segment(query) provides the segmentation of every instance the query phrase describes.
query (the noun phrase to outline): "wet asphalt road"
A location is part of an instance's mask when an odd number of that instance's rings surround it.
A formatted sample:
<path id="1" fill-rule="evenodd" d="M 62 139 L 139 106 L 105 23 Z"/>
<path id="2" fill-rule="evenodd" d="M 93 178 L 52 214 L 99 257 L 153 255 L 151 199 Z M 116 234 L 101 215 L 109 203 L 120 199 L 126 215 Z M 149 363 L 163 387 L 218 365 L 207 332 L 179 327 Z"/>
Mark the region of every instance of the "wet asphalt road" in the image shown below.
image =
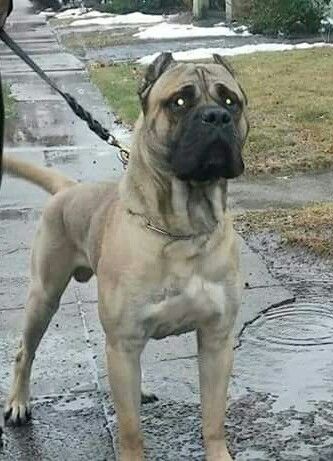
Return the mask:
<path id="1" fill-rule="evenodd" d="M 193 39 L 189 40 L 179 39 L 159 41 L 158 40 L 144 41 L 121 45 L 114 47 L 108 47 L 97 49 L 87 49 L 82 57 L 89 62 L 98 60 L 102 62 L 136 60 L 148 55 L 160 52 L 161 48 L 168 52 L 186 51 L 198 48 L 232 48 L 249 44 L 270 43 L 281 43 L 281 40 L 271 39 L 259 36 L 254 36 L 250 37 L 225 37 L 213 38 Z"/>
<path id="2" fill-rule="evenodd" d="M 227 429 L 231 448 L 236 460 L 299 461 L 333 460 L 333 406 L 331 399 L 333 384 L 333 362 L 332 345 L 320 339 L 331 335 L 331 306 L 322 309 L 301 305 L 291 306 L 285 321 L 285 307 L 273 307 L 293 298 L 293 291 L 282 287 L 281 282 L 273 278 L 260 258 L 242 242 L 242 255 L 245 279 L 248 284 L 237 326 L 236 357 L 231 385 Z M 6 461 L 89 460 L 115 460 L 116 426 L 112 404 L 107 395 L 107 383 L 104 359 L 103 335 L 97 318 L 95 281 L 85 285 L 71 284 L 63 298 L 62 307 L 56 315 L 37 353 L 32 379 L 33 419 L 26 427 L 6 428 L 4 448 L 0 452 L 0 459 Z M 12 86 L 13 93 L 18 101 L 18 121 L 14 127 L 14 142 L 7 141 L 6 151 L 33 162 L 57 168 L 83 181 L 119 177 L 121 170 L 114 151 L 88 131 L 84 123 L 76 119 L 61 99 L 53 93 L 17 59 L 0 46 L 0 65 L 5 78 Z M 146 441 L 148 460 L 203 460 L 200 420 L 199 397 L 194 334 L 149 343 L 143 361 L 147 386 L 160 397 L 160 402 L 142 406 L 142 418 Z M 4 398 L 9 386 L 11 366 L 23 319 L 23 309 L 28 280 L 29 249 L 39 214 L 47 198 L 45 193 L 21 181 L 5 178 L 1 192 L 0 211 L 0 403 Z M 29 0 L 17 0 L 15 13 L 7 30 L 34 53 L 34 57 L 64 89 L 72 93 L 105 124 L 115 130 L 125 142 L 130 134 L 113 124 L 114 118 L 105 106 L 99 93 L 90 83 L 81 62 L 61 49 L 48 26 L 31 11 Z M 324 312 L 326 320 L 316 325 Z M 316 340 L 314 346 L 308 343 L 313 336 Z"/>

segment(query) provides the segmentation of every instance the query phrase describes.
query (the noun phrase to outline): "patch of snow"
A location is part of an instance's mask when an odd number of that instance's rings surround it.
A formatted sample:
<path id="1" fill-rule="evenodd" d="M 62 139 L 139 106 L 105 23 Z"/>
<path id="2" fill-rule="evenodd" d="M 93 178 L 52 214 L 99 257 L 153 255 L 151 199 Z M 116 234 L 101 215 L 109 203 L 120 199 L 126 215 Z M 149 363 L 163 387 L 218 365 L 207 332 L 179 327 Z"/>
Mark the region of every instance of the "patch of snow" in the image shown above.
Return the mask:
<path id="1" fill-rule="evenodd" d="M 206 27 L 198 27 L 190 24 L 186 25 L 182 24 L 173 24 L 166 22 L 162 22 L 162 23 L 142 30 L 134 35 L 136 37 L 142 39 L 162 39 L 185 38 L 199 37 L 222 36 L 247 36 L 252 35 L 246 30 L 240 30 L 237 32 L 226 26 Z"/>
<path id="2" fill-rule="evenodd" d="M 162 22 L 165 18 L 160 15 L 151 15 L 145 14 L 138 12 L 126 14 L 121 15 L 103 14 L 99 13 L 99 16 L 86 17 L 88 15 L 81 15 L 79 19 L 75 19 L 70 25 L 72 27 L 78 26 L 83 27 L 81 26 L 101 25 L 105 26 L 124 25 L 130 24 L 131 25 L 149 24 Z"/>
<path id="3" fill-rule="evenodd" d="M 91 10 L 92 11 L 84 12 L 77 17 L 80 19 L 87 19 L 101 17 L 106 17 L 110 15 L 108 13 L 104 13 L 99 11 Z"/>
<path id="4" fill-rule="evenodd" d="M 238 32 L 238 31 L 243 32 L 248 32 L 249 30 L 247 26 L 243 25 L 235 25 L 231 28 L 235 31 Z M 217 23 L 213 26 L 216 27 L 223 26 L 227 26 L 225 22 L 219 22 L 221 23 Z M 251 33 L 250 35 L 252 35 Z"/>
<path id="5" fill-rule="evenodd" d="M 238 25 L 240 26 L 235 26 L 234 29 L 236 32 L 243 32 L 244 34 L 247 33 L 250 35 L 251 35 L 253 34 L 249 33 L 248 27 L 244 25 Z"/>
<path id="6" fill-rule="evenodd" d="M 182 51 L 173 53 L 173 57 L 177 60 L 186 61 L 192 61 L 206 59 L 210 59 L 214 53 L 219 54 L 222 56 L 231 56 L 255 53 L 256 52 L 276 52 L 304 49 L 327 47 L 333 47 L 333 44 L 329 44 L 325 42 L 319 42 L 317 43 L 302 43 L 293 45 L 289 44 L 268 43 L 264 44 L 247 45 L 231 48 L 200 48 L 186 51 Z M 156 53 L 154 54 L 145 56 L 139 59 L 137 62 L 143 65 L 148 65 L 161 53 Z"/>
<path id="7" fill-rule="evenodd" d="M 56 14 L 55 12 L 45 11 L 41 11 L 39 14 L 39 16 L 43 17 L 47 19 L 47 18 L 51 18 L 57 15 Z"/>
<path id="8" fill-rule="evenodd" d="M 59 13 L 56 14 L 56 18 L 59 19 L 68 19 L 72 18 L 79 17 L 92 11 L 91 9 L 83 8 L 71 8 L 73 9 L 68 9 Z M 95 13 L 99 13 L 100 14 L 101 13 L 97 12 Z"/>
<path id="9" fill-rule="evenodd" d="M 327 25 L 329 24 L 333 26 L 333 18 L 327 17 L 326 18 L 321 20 L 321 24 L 323 25 Z"/>

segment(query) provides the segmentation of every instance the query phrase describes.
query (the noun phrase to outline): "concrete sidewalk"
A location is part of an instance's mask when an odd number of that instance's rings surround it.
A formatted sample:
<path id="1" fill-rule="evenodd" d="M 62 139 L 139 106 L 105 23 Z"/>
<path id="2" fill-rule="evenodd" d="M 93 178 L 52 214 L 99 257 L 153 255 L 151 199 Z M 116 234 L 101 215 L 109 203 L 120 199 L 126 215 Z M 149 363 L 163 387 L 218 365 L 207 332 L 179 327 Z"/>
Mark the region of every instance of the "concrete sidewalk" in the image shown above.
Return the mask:
<path id="1" fill-rule="evenodd" d="M 26 427 L 6 428 L 4 449 L 0 453 L 0 460 L 60 460 L 113 460 L 116 429 L 113 407 L 107 396 L 107 383 L 104 359 L 104 339 L 98 319 L 96 305 L 96 285 L 94 281 L 86 285 L 71 283 L 62 301 L 62 307 L 56 315 L 37 353 L 32 379 L 33 419 Z M 236 359 L 230 392 L 228 431 L 231 447 L 237 461 L 253 460 L 306 460 L 333 459 L 332 430 L 324 427 L 332 412 L 327 402 L 318 402 L 299 393 L 294 379 L 288 380 L 284 374 L 283 361 L 288 361 L 288 357 L 275 359 L 266 343 L 256 341 L 254 328 L 260 311 L 292 299 L 293 295 L 272 278 L 260 258 L 242 242 L 242 254 L 245 279 L 247 283 L 242 310 L 237 326 Z M 0 63 L 3 76 L 11 85 L 18 104 L 19 116 L 13 145 L 7 145 L 6 151 L 36 163 L 54 167 L 80 180 L 93 181 L 120 176 L 121 168 L 114 151 L 89 131 L 85 124 L 77 119 L 63 101 L 22 63 L 0 45 Z M 149 388 L 159 396 L 159 402 L 142 406 L 142 418 L 148 452 L 147 459 L 164 461 L 203 460 L 203 452 L 200 431 L 199 395 L 194 334 L 149 343 L 144 358 L 145 378 Z M 29 250 L 39 214 L 46 201 L 46 194 L 22 181 L 5 178 L 1 192 L 0 215 L 0 300 L 0 400 L 4 398 L 9 387 L 12 364 L 22 324 L 24 303 L 28 281 Z M 104 124 L 112 129 L 124 142 L 128 141 L 129 133 L 118 127 L 96 88 L 90 82 L 81 62 L 60 48 L 47 24 L 33 13 L 27 0 L 17 0 L 7 31 L 27 48 L 57 82 L 72 94 Z M 310 431 L 319 408 L 326 408 L 321 416 L 320 446 L 314 442 Z M 300 429 L 306 429 L 306 436 L 300 436 Z M 292 373 L 292 365 L 288 364 L 288 373 Z M 289 384 L 296 386 L 288 393 Z M 300 362 L 294 362 L 295 370 Z M 285 379 L 286 387 L 280 383 Z"/>

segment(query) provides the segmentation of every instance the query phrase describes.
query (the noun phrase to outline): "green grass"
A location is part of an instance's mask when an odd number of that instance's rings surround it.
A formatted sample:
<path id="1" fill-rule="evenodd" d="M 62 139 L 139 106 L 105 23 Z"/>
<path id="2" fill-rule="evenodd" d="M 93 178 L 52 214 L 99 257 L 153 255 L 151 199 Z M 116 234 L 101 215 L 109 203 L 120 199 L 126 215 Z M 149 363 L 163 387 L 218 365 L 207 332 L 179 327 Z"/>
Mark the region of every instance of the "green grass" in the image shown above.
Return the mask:
<path id="1" fill-rule="evenodd" d="M 62 27 L 69 26 L 74 20 L 74 18 L 70 17 L 72 18 L 51 18 L 50 17 L 49 22 L 52 27 Z"/>
<path id="2" fill-rule="evenodd" d="M 2 85 L 4 101 L 5 111 L 5 117 L 7 121 L 11 121 L 17 118 L 17 103 L 16 101 L 11 94 L 10 87 L 7 83 L 3 83 Z"/>
<path id="3" fill-rule="evenodd" d="M 109 104 L 115 111 L 120 119 L 126 124 L 133 125 L 139 114 L 139 102 L 137 94 L 138 82 L 140 75 L 140 68 L 133 65 L 125 64 L 108 67 L 90 67 L 90 75 L 92 80 L 99 88 Z"/>
<path id="4" fill-rule="evenodd" d="M 257 233 L 264 231 L 276 231 L 282 238 L 282 243 L 288 244 L 292 246 L 300 246 L 322 257 L 333 259 L 333 203 L 307 206 L 299 209 L 276 209 L 261 211 L 250 211 L 235 217 L 235 222 L 237 229 L 245 234 Z"/>
<path id="5" fill-rule="evenodd" d="M 61 35 L 61 43 L 66 47 L 77 51 L 82 52 L 88 48 L 102 48 L 132 43 L 135 39 L 132 35 L 139 29 L 130 29 L 122 28 L 113 30 L 112 32 L 108 31 L 81 32 L 78 34 L 75 32 L 71 32 Z"/>
<path id="6" fill-rule="evenodd" d="M 233 63 L 248 94 L 251 128 L 247 150 L 247 168 L 250 173 L 288 173 L 312 170 L 322 170 L 333 166 L 333 92 L 329 89 L 333 89 L 333 50 L 328 48 L 311 50 L 255 55 L 234 58 Z"/>
<path id="7" fill-rule="evenodd" d="M 267 174 L 288 174 L 309 171 L 317 171 L 333 168 L 333 48 L 319 48 L 310 50 L 275 53 L 261 53 L 245 56 L 240 56 L 230 59 L 248 96 L 251 128 L 245 154 L 247 173 L 252 175 Z M 129 124 L 133 124 L 139 112 L 138 99 L 136 95 L 137 82 L 141 71 L 137 66 L 124 64 L 98 68 L 91 68 L 91 76 L 111 106 L 123 121 Z"/>

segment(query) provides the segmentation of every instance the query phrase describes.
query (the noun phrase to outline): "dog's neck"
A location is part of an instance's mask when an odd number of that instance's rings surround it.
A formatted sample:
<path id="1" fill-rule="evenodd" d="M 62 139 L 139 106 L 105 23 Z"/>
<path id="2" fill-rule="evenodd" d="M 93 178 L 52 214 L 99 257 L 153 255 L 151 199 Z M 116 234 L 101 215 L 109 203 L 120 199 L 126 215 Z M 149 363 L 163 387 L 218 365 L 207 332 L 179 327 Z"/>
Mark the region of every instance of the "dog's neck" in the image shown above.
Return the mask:
<path id="1" fill-rule="evenodd" d="M 121 199 L 125 208 L 130 214 L 143 217 L 149 229 L 177 239 L 185 239 L 213 232 L 218 224 L 222 222 L 226 206 L 227 180 L 221 180 L 212 184 L 196 185 L 181 181 L 174 177 L 157 170 L 147 163 L 144 156 L 140 155 L 140 151 L 132 152 L 131 157 L 126 174 L 123 178 L 120 189 Z"/>

